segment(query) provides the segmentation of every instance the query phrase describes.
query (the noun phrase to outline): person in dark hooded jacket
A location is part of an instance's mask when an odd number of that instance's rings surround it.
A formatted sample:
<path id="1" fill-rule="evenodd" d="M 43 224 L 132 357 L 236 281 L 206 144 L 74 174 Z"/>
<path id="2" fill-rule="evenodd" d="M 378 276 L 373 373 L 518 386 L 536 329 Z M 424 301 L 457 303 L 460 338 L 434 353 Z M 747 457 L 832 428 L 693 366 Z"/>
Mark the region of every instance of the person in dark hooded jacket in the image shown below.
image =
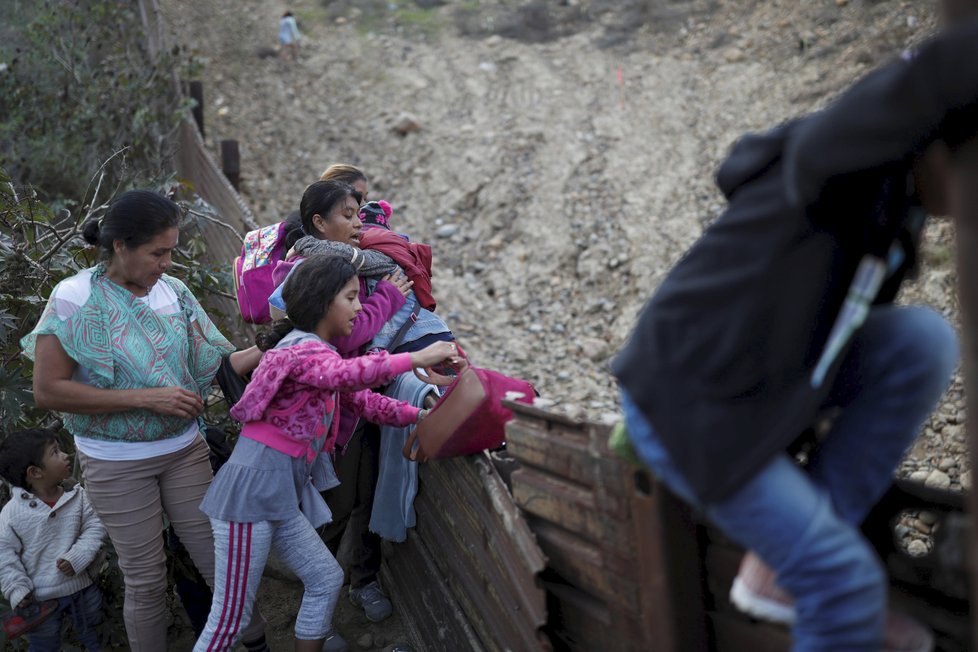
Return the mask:
<path id="1" fill-rule="evenodd" d="M 749 551 L 731 594 L 736 605 L 757 616 L 793 624 L 794 651 L 929 650 L 934 637 L 909 616 L 888 612 L 885 574 L 878 558 L 858 529 L 862 520 L 891 482 L 893 471 L 944 392 L 959 360 L 953 327 L 932 309 L 892 306 L 894 296 L 915 262 L 924 217 L 977 210 L 958 201 L 978 179 L 975 133 L 978 128 L 978 22 L 947 31 L 923 45 L 912 58 L 896 61 L 864 77 L 826 109 L 738 141 L 716 176 L 729 206 L 668 275 L 643 311 L 629 340 L 612 365 L 621 387 L 627 433 L 640 458 L 673 490 Z M 795 438 L 826 414 L 834 415 L 831 429 L 802 470 L 785 451 Z"/>

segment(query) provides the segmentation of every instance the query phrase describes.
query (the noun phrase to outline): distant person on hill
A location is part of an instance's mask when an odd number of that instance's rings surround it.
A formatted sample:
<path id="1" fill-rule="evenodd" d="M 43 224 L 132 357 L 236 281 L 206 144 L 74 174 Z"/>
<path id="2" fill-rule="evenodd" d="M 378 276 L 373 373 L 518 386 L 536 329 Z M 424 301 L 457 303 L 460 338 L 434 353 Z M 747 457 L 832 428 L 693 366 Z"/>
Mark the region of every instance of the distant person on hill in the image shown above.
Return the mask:
<path id="1" fill-rule="evenodd" d="M 291 58 L 293 62 L 298 60 L 298 53 L 299 49 L 298 42 L 301 37 L 295 18 L 291 11 L 286 11 L 281 18 L 279 22 L 278 38 L 281 49 L 280 53 L 282 58 L 285 59 Z"/>
<path id="2" fill-rule="evenodd" d="M 888 610 L 886 574 L 879 558 L 858 529 L 862 520 L 891 483 L 894 470 L 944 392 L 958 363 L 958 342 L 952 326 L 935 310 L 891 304 L 902 282 L 915 265 L 922 226 L 927 214 L 974 218 L 978 209 L 968 191 L 978 180 L 978 23 L 971 21 L 925 43 L 908 60 L 898 60 L 866 76 L 825 109 L 739 141 L 716 175 L 729 205 L 664 280 L 640 316 L 634 332 L 612 366 L 621 385 L 627 435 L 642 460 L 673 490 L 748 551 L 731 592 L 733 603 L 754 616 L 793 624 L 794 651 L 927 651 L 933 646 L 933 634 L 910 617 Z M 818 442 L 804 469 L 784 451 L 823 415 L 832 418 L 830 432 Z"/>

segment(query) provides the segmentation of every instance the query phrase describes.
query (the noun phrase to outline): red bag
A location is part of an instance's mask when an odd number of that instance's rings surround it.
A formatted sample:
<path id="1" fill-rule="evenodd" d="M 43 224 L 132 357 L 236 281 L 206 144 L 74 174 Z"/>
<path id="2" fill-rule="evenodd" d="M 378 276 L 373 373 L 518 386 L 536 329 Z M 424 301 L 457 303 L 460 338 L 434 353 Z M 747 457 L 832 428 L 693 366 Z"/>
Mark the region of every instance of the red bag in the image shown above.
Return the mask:
<path id="1" fill-rule="evenodd" d="M 8 640 L 12 640 L 35 629 L 51 616 L 58 612 L 59 601 L 55 599 L 49 599 L 41 602 L 31 602 L 24 607 L 15 609 L 10 613 L 3 616 L 0 620 L 5 635 Z"/>
<path id="2" fill-rule="evenodd" d="M 503 398 L 531 404 L 536 393 L 532 385 L 524 380 L 509 377 L 497 372 L 471 366 L 464 362 L 461 370 L 427 415 L 417 426 L 408 438 L 402 452 L 406 458 L 421 462 L 470 454 L 498 447 L 505 441 L 505 423 L 513 418 L 513 412 L 502 405 Z M 428 369 L 428 377 L 419 376 L 423 381 L 435 384 L 446 384 L 449 379 Z"/>

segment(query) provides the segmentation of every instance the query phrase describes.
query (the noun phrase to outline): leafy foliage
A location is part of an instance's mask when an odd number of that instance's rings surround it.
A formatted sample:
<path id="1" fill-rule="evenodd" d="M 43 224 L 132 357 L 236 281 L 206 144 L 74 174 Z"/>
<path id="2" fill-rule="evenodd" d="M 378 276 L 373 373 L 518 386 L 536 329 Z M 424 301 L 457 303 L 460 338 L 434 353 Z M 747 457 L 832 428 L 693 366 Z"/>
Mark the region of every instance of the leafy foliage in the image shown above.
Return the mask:
<path id="1" fill-rule="evenodd" d="M 101 196 L 105 173 L 101 173 L 94 197 L 82 202 L 88 209 L 74 214 L 67 207 L 56 211 L 40 200 L 32 188 L 18 188 L 0 167 L 0 355 L 3 365 L 0 375 L 0 423 L 4 431 L 18 427 L 49 426 L 57 422 L 51 417 L 33 409 L 30 388 L 30 364 L 20 353 L 20 340 L 36 324 L 54 286 L 63 279 L 97 263 L 97 251 L 81 238 L 82 226 L 91 219 L 98 219 L 108 207 L 108 198 Z M 230 285 L 225 267 L 200 264 L 205 250 L 198 220 L 219 221 L 207 204 L 198 199 L 178 202 L 188 211 L 181 228 L 182 236 L 170 273 L 181 278 L 196 296 L 203 299 L 214 294 L 225 295 L 223 289 Z M 156 184 L 161 192 L 177 188 L 171 178 Z"/>
<path id="2" fill-rule="evenodd" d="M 136 3 L 113 0 L 87 0 L 83 2 L 45 2 L 8 2 L 4 10 L 5 27 L 0 27 L 0 116 L 0 162 L 18 183 L 31 183 L 49 193 L 48 199 L 85 195 L 91 172 L 109 158 L 105 171 L 110 187 L 124 178 L 155 178 L 165 170 L 168 157 L 166 134 L 174 128 L 188 105 L 167 90 L 176 74 L 191 74 L 197 63 L 177 47 L 154 58 L 148 51 Z M 124 148 L 125 156 L 111 157 L 112 153 Z"/>
<path id="3" fill-rule="evenodd" d="M 6 431 L 18 425 L 50 426 L 50 419 L 32 411 L 28 369 L 20 353 L 19 339 L 36 323 L 50 291 L 60 280 L 94 263 L 94 251 L 79 238 L 82 219 L 73 220 L 67 208 L 57 212 L 39 199 L 32 189 L 17 189 L 6 173 L 0 168 L 0 353 L 3 369 L 0 373 L 0 423 Z"/>
<path id="4" fill-rule="evenodd" d="M 136 3 L 111 0 L 59 1 L 13 0 L 5 4 L 0 32 L 0 198 L 0 439 L 13 429 L 40 426 L 60 431 L 63 449 L 73 451 L 73 444 L 56 415 L 33 408 L 30 363 L 20 354 L 20 338 L 35 326 L 54 286 L 63 279 L 96 263 L 98 252 L 80 237 L 85 222 L 103 215 L 111 198 L 126 188 L 139 186 L 192 196 L 192 189 L 175 183 L 169 172 L 171 155 L 168 136 L 191 105 L 172 92 L 174 78 L 192 78 L 199 64 L 179 48 L 151 57 Z M 231 285 L 226 270 L 199 262 L 207 259 L 201 228 L 203 223 L 221 223 L 212 209 L 198 197 L 180 202 L 188 211 L 170 273 L 181 278 L 205 305 Z M 122 617 L 123 578 L 110 542 L 105 541 L 106 556 L 99 579 L 103 595 L 103 646 L 108 650 L 128 647 Z M 235 434 L 219 391 L 208 399 L 205 419 Z M 26 651 L 27 639 L 6 641 L 0 633 L 0 648 Z M 63 643 L 64 650 L 83 649 L 70 633 Z M 0 481 L 0 507 L 10 498 L 5 484 Z M 10 609 L 0 598 L 0 612 Z M 220 325 L 221 315 L 210 314 Z"/>

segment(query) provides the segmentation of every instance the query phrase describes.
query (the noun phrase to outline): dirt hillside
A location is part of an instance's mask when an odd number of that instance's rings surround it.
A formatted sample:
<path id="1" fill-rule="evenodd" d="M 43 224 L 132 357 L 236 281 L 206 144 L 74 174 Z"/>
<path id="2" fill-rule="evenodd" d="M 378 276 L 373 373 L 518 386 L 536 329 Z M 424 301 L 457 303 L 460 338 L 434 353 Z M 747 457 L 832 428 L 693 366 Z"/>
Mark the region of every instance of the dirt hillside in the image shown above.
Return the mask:
<path id="1" fill-rule="evenodd" d="M 637 313 L 664 274 L 723 207 L 711 175 L 734 140 L 745 131 L 763 129 L 820 106 L 862 74 L 932 34 L 936 23 L 932 2 L 897 0 L 717 0 L 407 1 L 297 0 L 289 5 L 265 0 L 162 0 L 173 38 L 192 46 L 204 63 L 206 138 L 216 153 L 221 138 L 240 141 L 243 195 L 262 222 L 273 222 L 296 208 L 303 189 L 330 163 L 349 162 L 363 167 L 371 178 L 371 198 L 389 200 L 395 209 L 394 227 L 435 248 L 435 291 L 440 311 L 478 363 L 528 378 L 565 413 L 613 419 L 618 400 L 606 365 L 629 332 Z M 971 486 L 964 454 L 963 397 L 959 380 L 900 471 L 936 486 Z M 903 299 L 929 303 L 956 319 L 951 226 L 934 221 L 928 228 L 924 270 Z M 275 57 L 277 21 L 284 9 L 294 10 L 304 36 L 297 64 Z M 400 136 L 392 127 L 405 120 L 416 122 L 416 131 Z"/>

